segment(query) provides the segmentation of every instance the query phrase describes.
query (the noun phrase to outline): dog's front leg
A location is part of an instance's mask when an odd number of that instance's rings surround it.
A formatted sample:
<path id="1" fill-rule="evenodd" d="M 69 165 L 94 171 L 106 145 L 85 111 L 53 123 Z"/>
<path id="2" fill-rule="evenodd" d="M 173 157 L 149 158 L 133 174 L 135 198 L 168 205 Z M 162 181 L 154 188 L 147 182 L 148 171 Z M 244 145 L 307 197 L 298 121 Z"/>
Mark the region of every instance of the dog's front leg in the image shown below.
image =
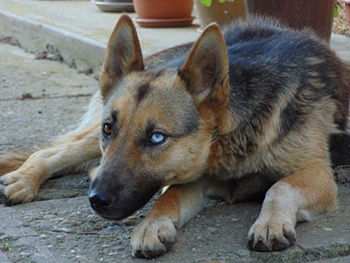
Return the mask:
<path id="1" fill-rule="evenodd" d="M 274 184 L 267 192 L 259 217 L 250 229 L 248 236 L 250 249 L 260 251 L 271 251 L 285 249 L 295 244 L 296 236 L 294 227 L 297 221 L 309 221 L 315 215 L 336 209 L 337 205 L 337 197 L 336 199 L 337 190 L 331 170 L 326 161 L 324 162 L 319 161 L 312 164 L 305 165 L 305 168 L 293 175 L 285 178 Z"/>
<path id="2" fill-rule="evenodd" d="M 198 181 L 186 184 L 170 186 L 160 197 L 155 203 L 148 216 L 143 221 L 134 231 L 131 239 L 132 251 L 132 255 L 138 257 L 153 258 L 166 252 L 176 240 L 177 230 L 197 214 L 202 209 L 205 198 L 204 193 L 205 187 L 205 183 L 202 179 Z"/>
<path id="3" fill-rule="evenodd" d="M 29 202 L 35 198 L 42 182 L 52 177 L 56 174 L 63 174 L 75 169 L 75 167 L 79 167 L 85 163 L 96 158 L 100 157 L 101 153 L 99 146 L 99 122 L 98 122 L 79 132 L 66 135 L 61 137 L 59 141 L 48 147 L 35 152 L 25 161 L 21 167 L 14 171 L 0 177 L 0 190 L 8 197 L 7 204 L 12 205 L 20 203 Z"/>

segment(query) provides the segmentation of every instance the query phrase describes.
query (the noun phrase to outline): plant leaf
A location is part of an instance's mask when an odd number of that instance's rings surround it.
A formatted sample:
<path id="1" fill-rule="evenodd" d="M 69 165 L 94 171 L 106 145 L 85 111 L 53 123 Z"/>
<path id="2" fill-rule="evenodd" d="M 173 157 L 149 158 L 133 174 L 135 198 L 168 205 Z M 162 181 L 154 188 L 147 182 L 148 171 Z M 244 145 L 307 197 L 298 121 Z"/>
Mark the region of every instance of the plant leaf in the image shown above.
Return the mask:
<path id="1" fill-rule="evenodd" d="M 201 0 L 201 2 L 204 6 L 209 7 L 211 6 L 212 0 Z"/>
<path id="2" fill-rule="evenodd" d="M 334 8 L 334 18 L 337 18 L 339 15 L 338 5 L 335 5 Z"/>

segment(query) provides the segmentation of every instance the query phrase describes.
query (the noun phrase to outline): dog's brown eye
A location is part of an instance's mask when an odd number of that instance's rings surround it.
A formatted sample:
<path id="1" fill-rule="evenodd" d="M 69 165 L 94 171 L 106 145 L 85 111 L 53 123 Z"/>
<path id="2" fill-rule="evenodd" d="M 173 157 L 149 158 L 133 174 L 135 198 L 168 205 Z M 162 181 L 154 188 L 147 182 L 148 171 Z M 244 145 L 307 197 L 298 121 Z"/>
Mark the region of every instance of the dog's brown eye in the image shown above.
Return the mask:
<path id="1" fill-rule="evenodd" d="M 112 134 L 112 125 L 108 123 L 104 123 L 103 126 L 103 127 L 102 129 L 104 134 L 108 136 Z"/>

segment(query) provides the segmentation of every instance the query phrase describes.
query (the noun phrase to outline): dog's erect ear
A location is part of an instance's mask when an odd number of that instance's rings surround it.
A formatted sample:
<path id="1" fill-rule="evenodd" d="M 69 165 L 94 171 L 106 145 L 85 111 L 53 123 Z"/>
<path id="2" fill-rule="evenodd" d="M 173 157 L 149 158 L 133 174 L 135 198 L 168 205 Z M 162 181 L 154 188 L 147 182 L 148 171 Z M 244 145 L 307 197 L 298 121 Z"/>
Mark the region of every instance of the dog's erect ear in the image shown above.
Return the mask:
<path id="1" fill-rule="evenodd" d="M 213 103 L 213 105 L 219 103 L 219 104 L 226 100 L 228 95 L 228 58 L 225 41 L 220 30 L 219 26 L 215 24 L 210 24 L 204 31 L 200 37 L 195 43 L 190 52 L 185 62 L 179 72 L 180 76 L 189 83 L 189 91 L 192 95 L 197 106 L 204 102 Z"/>
<path id="2" fill-rule="evenodd" d="M 104 102 L 108 97 L 112 89 L 122 77 L 133 71 L 139 71 L 144 69 L 142 54 L 137 34 L 136 29 L 131 19 L 128 15 L 122 15 L 116 25 L 109 40 L 105 59 L 100 77 L 100 89 Z"/>

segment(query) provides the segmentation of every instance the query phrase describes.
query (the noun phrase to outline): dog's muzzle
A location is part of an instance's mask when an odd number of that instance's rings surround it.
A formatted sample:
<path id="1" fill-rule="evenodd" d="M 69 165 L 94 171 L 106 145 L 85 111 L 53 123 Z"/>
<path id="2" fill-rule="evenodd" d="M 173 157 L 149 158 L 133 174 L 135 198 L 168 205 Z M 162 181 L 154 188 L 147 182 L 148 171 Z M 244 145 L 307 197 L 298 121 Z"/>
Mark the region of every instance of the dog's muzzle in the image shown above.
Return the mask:
<path id="1" fill-rule="evenodd" d="M 89 199 L 92 209 L 99 215 L 107 219 L 115 220 L 119 220 L 129 216 L 144 206 L 156 193 L 161 187 L 161 183 L 156 181 L 148 180 L 150 181 L 142 180 L 140 184 L 138 180 L 118 180 L 116 176 L 97 176 L 95 180 L 92 183 L 89 190 Z"/>

